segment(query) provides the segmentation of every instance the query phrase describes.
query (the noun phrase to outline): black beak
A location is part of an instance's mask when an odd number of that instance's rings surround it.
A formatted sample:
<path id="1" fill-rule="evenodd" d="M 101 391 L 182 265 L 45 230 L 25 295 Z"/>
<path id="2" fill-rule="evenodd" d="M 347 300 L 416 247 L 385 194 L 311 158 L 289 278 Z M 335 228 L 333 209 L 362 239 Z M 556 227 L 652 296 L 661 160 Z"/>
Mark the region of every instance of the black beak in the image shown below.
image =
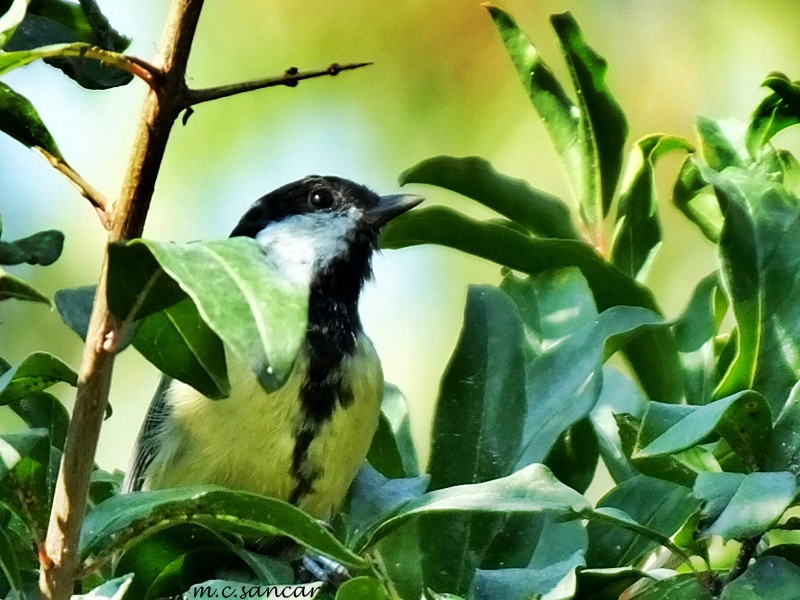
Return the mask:
<path id="1" fill-rule="evenodd" d="M 377 229 L 381 228 L 391 220 L 420 204 L 425 199 L 421 196 L 412 194 L 398 194 L 394 195 L 380 196 L 378 205 L 366 211 L 365 216 L 371 226 Z"/>

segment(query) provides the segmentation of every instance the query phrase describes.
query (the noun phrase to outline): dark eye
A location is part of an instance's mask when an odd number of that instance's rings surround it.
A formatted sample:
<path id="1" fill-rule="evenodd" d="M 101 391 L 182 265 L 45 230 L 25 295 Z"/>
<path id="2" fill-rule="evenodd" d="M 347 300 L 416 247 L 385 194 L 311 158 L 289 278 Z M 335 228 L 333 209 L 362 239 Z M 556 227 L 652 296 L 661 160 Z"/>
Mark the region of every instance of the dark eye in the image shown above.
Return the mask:
<path id="1" fill-rule="evenodd" d="M 332 206 L 334 202 L 333 196 L 329 190 L 322 188 L 312 192 L 309 196 L 309 201 L 312 206 L 322 209 Z"/>

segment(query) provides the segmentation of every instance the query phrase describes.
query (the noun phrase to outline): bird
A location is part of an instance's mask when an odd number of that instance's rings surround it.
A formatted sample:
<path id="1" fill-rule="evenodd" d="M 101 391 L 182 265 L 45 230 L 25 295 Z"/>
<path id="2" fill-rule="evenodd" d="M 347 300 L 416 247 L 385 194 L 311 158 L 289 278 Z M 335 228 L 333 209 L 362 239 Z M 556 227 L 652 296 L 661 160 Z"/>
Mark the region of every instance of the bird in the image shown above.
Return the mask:
<path id="1" fill-rule="evenodd" d="M 289 501 L 317 519 L 328 520 L 340 509 L 351 484 L 364 461 L 378 424 L 384 382 L 380 360 L 370 339 L 365 335 L 357 307 L 364 283 L 372 277 L 371 259 L 378 246 L 379 231 L 391 220 L 418 205 L 424 198 L 410 194 L 380 196 L 366 187 L 341 177 L 312 175 L 278 188 L 255 201 L 233 230 L 230 237 L 245 236 L 255 240 L 279 276 L 308 288 L 308 317 L 304 341 L 286 382 L 276 391 L 266 392 L 241 358 L 227 348 L 225 354 L 231 389 L 229 397 L 214 401 L 184 383 L 164 376 L 153 398 L 136 441 L 122 489 L 123 493 L 209 483 Z"/>

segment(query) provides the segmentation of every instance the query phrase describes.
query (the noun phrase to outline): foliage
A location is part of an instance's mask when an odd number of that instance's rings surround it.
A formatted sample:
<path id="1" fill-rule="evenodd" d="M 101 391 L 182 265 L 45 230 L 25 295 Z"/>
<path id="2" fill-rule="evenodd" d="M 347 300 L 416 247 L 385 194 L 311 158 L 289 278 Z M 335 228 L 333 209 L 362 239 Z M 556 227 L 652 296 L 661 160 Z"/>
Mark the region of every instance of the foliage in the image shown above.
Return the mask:
<path id="1" fill-rule="evenodd" d="M 702 117 L 697 120 L 698 152 L 687 140 L 658 133 L 635 142 L 621 181 L 627 122 L 605 81 L 607 63 L 586 42 L 570 13 L 551 17 L 576 94 L 573 100 L 508 13 L 489 5 L 488 10 L 536 111 L 563 161 L 577 202 L 578 223 L 563 200 L 498 172 L 483 158 L 431 157 L 401 174 L 401 184 L 428 184 L 456 192 L 490 208 L 502 217 L 481 222 L 450 209 L 429 206 L 399 217 L 381 237 L 384 249 L 437 243 L 495 262 L 502 268 L 500 285 L 470 287 L 461 336 L 440 383 L 429 462 L 422 473 L 409 432 L 407 407 L 400 391 L 387 384 L 378 431 L 343 511 L 329 527 L 283 501 L 209 486 L 118 495 L 120 476 L 95 469 L 81 538 L 79 592 L 109 598 L 156 598 L 187 593 L 192 586 L 224 587 L 233 575 L 263 586 L 297 583 L 295 569 L 261 550 L 264 536 L 286 536 L 312 553 L 346 566 L 353 578 L 320 596 L 349 600 L 364 598 L 496 598 L 601 599 L 792 598 L 800 581 L 798 522 L 787 514 L 796 503 L 800 470 L 800 200 L 797 195 L 800 168 L 792 155 L 772 145 L 773 135 L 800 122 L 800 85 L 775 72 L 764 81 L 770 92 L 742 127 Z M 126 326 L 117 351 L 131 344 L 159 369 L 216 399 L 230 393 L 222 342 L 241 356 L 267 391 L 283 384 L 304 335 L 307 299 L 264 265 L 250 240 L 236 240 L 174 244 L 138 240 L 110 248 L 107 298 L 112 314 Z M 54 356 L 38 351 L 15 367 L 0 359 L 0 404 L 26 420 L 28 431 L 0 437 L 0 597 L 34 597 L 37 565 L 70 416 L 48 389 L 57 383 L 77 384 L 77 373 Z M 129 82 L 126 38 L 111 28 L 93 1 L 13 0 L 0 6 L 0 73 L 44 57 L 84 87 L 105 88 Z M 719 250 L 720 268 L 699 282 L 679 319 L 666 322 L 644 280 L 663 239 L 653 174 L 660 157 L 675 150 L 686 154 L 673 188 L 672 202 Z M 0 83 L 0 130 L 62 165 L 67 163 L 30 101 Z M 63 235 L 47 230 L 13 242 L 0 240 L 0 265 L 51 265 L 61 253 Z M 55 304 L 67 325 L 84 337 L 96 289 L 83 287 L 58 291 Z M 50 303 L 39 291 L 0 269 L 0 299 Z M 617 484 L 593 507 L 583 496 L 601 459 Z M 734 565 L 712 554 L 714 536 L 742 544 Z M 618 351 L 628 360 L 624 371 L 605 364 Z M 734 325 L 727 331 L 722 321 L 729 311 Z"/>

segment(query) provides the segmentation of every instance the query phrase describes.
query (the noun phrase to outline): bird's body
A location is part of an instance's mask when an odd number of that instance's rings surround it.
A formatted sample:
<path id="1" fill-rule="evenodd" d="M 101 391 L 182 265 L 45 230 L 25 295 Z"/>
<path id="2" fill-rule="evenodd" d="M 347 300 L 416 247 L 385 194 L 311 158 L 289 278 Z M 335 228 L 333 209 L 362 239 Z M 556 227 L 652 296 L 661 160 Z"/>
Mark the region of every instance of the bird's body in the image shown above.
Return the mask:
<path id="1" fill-rule="evenodd" d="M 363 331 L 358 314 L 358 298 L 364 282 L 370 275 L 370 257 L 377 244 L 377 232 L 384 223 L 421 201 L 411 197 L 380 198 L 362 186 L 336 178 L 311 177 L 281 188 L 259 200 L 248 212 L 231 235 L 251 236 L 261 245 L 265 258 L 285 280 L 308 291 L 308 322 L 305 340 L 286 384 L 272 392 L 265 391 L 243 361 L 226 347 L 226 359 L 231 389 L 229 398 L 211 401 L 188 385 L 165 378 L 155 396 L 139 437 L 125 485 L 126 491 L 182 486 L 203 483 L 250 491 L 290 501 L 318 518 L 328 519 L 337 511 L 367 453 L 378 422 L 383 388 L 382 367 L 372 344 Z"/>

